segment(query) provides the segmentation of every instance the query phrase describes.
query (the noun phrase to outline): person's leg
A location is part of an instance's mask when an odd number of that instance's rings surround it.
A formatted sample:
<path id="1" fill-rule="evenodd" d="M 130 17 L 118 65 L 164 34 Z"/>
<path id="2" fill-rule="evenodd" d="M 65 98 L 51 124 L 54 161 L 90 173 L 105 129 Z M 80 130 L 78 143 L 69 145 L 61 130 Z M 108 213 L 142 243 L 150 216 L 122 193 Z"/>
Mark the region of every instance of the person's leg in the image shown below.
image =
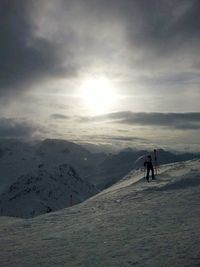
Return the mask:
<path id="1" fill-rule="evenodd" d="M 154 170 L 153 166 L 151 169 L 152 177 L 152 179 L 155 179 Z"/>

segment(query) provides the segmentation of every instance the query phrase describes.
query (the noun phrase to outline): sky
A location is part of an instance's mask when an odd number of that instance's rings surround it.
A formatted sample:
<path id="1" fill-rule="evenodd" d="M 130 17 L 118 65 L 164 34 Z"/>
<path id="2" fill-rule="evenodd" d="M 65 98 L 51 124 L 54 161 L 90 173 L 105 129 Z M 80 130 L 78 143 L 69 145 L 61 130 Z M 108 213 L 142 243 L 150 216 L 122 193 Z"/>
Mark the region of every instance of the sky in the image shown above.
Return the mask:
<path id="1" fill-rule="evenodd" d="M 28 140 L 50 138 L 66 139 L 81 143 L 92 143 L 97 145 L 112 146 L 118 149 L 126 147 L 141 148 L 164 148 L 182 151 L 200 151 L 200 144 L 199 140 L 200 132 L 200 52 L 200 0 L 55 0 L 0 0 L 0 138 L 16 138 Z"/>

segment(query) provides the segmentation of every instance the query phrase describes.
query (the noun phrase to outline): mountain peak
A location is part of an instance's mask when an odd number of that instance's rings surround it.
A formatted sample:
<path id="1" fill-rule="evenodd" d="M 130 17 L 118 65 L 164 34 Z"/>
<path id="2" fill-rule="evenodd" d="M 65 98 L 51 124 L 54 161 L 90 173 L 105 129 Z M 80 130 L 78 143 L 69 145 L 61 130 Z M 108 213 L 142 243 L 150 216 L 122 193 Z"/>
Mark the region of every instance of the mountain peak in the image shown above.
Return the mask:
<path id="1" fill-rule="evenodd" d="M 20 176 L 17 181 L 10 186 L 0 197 L 0 207 L 1 215 L 6 215 L 10 216 L 23 217 L 27 218 L 36 216 L 50 211 L 54 211 L 63 208 L 82 202 L 91 196 L 97 193 L 95 187 L 86 182 L 82 179 L 71 165 L 64 163 L 52 168 L 48 166 L 43 165 L 34 172 L 26 174 Z"/>

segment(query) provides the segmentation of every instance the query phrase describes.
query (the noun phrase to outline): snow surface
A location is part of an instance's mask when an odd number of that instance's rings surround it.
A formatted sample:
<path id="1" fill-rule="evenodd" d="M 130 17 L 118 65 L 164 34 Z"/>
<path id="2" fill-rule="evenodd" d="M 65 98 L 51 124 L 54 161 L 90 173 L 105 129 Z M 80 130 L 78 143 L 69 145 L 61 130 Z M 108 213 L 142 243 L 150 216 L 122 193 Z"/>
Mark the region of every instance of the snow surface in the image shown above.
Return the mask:
<path id="1" fill-rule="evenodd" d="M 84 202 L 75 206 L 40 216 L 33 219 L 20 219 L 4 217 L 0 217 L 0 266 L 30 267 L 35 266 L 41 267 L 58 266 L 111 267 L 127 267 L 131 266 L 146 267 L 174 267 L 178 266 L 185 267 L 196 267 L 200 265 L 200 159 L 184 162 L 164 165 L 160 167 L 157 179 L 148 183 L 144 180 L 142 171 L 132 171 L 121 181 Z"/>

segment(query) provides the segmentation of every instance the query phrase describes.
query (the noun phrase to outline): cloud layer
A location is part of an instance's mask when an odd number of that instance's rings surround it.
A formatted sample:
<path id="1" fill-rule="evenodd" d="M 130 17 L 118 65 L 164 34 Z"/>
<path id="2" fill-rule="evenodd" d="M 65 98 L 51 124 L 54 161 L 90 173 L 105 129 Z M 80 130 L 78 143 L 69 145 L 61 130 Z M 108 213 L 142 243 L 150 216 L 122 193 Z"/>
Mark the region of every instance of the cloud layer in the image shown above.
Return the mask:
<path id="1" fill-rule="evenodd" d="M 41 137 L 44 133 L 44 132 L 40 126 L 32 123 L 32 124 L 22 120 L 11 118 L 0 118 L 0 138 L 12 138 L 29 139 Z"/>
<path id="2" fill-rule="evenodd" d="M 85 122 L 103 122 L 103 121 L 111 124 L 114 123 L 132 125 L 138 126 L 136 125 L 145 126 L 168 127 L 176 129 L 192 129 L 190 130 L 200 129 L 200 113 L 135 113 L 128 111 L 126 112 L 119 112 L 107 114 L 102 116 L 90 117 L 83 117 L 79 118 L 79 121 L 84 123 Z"/>

